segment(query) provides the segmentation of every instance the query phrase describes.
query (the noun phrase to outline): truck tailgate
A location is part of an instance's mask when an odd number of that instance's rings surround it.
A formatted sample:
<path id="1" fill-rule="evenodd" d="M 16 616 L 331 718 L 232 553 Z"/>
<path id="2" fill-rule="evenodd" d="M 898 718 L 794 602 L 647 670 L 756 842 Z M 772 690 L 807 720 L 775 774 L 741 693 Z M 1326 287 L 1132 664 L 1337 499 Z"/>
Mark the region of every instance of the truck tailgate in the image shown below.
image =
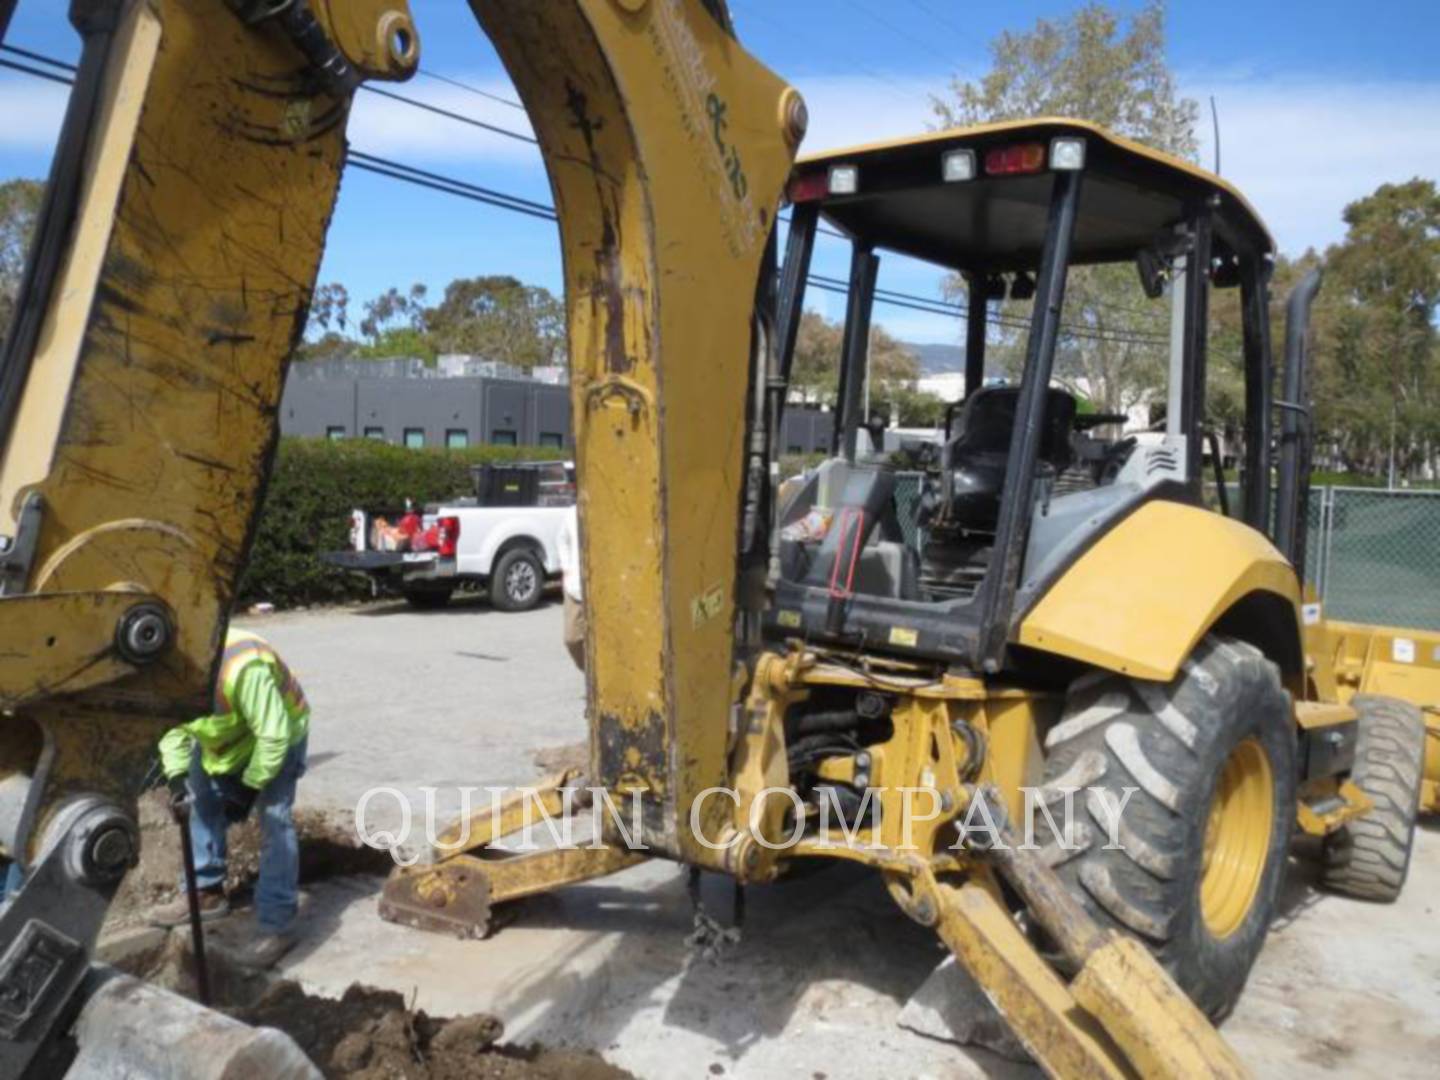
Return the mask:
<path id="1" fill-rule="evenodd" d="M 351 571 L 370 572 L 394 569 L 433 569 L 440 559 L 436 552 L 353 551 L 348 550 L 321 553 L 321 560 L 327 564 Z"/>

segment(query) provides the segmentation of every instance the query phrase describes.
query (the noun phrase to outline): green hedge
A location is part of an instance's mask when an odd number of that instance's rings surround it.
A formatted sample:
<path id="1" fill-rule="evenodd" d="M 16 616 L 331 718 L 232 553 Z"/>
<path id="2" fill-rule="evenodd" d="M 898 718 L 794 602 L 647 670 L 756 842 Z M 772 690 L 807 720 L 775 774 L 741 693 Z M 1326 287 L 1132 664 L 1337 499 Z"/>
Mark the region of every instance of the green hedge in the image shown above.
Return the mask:
<path id="1" fill-rule="evenodd" d="M 367 578 L 337 570 L 320 562 L 319 552 L 345 549 L 349 544 L 349 516 L 354 507 L 400 507 L 407 497 L 421 503 L 445 500 L 471 492 L 470 466 L 493 461 L 553 459 L 564 456 L 560 450 L 485 446 L 461 450 L 414 450 L 363 439 L 335 441 L 296 438 L 281 440 L 251 556 L 237 593 L 242 607 L 266 600 L 280 608 L 366 599 L 372 594 Z"/>

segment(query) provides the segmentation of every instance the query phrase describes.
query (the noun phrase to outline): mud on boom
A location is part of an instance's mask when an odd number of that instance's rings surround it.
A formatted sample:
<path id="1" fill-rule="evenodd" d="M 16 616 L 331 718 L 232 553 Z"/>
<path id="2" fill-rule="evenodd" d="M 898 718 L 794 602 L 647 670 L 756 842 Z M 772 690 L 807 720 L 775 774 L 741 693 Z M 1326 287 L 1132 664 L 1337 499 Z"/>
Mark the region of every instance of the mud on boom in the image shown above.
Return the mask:
<path id="1" fill-rule="evenodd" d="M 1265 935 L 1293 825 L 1326 838 L 1327 877 L 1338 889 L 1386 899 L 1402 882 L 1421 779 L 1421 704 L 1437 702 L 1435 666 L 1397 659 L 1402 631 L 1331 625 L 1305 604 L 1302 582 L 1309 426 L 1304 361 L 1310 281 L 1292 303 L 1282 395 L 1273 394 L 1268 232 L 1240 194 L 1213 176 L 1078 121 L 1044 119 L 922 136 L 795 163 L 807 116 L 798 94 L 739 47 L 722 0 L 472 0 L 530 113 L 555 192 L 565 263 L 589 630 L 590 783 L 640 802 L 647 853 L 754 882 L 779 879 L 800 859 L 845 859 L 874 867 L 905 914 L 935 930 L 1052 1075 L 1236 1076 L 1245 1070 L 1209 1022 L 1232 1005 Z M 136 855 L 135 798 L 163 728 L 202 712 L 270 465 L 287 357 L 302 330 L 342 169 L 350 101 L 361 82 L 413 74 L 421 41 L 403 0 L 88 0 L 70 10 L 85 47 L 0 378 L 0 826 L 2 852 L 26 868 L 27 884 L 0 916 L 0 1075 L 56 1075 L 91 979 L 88 955 L 113 890 Z M 911 254 L 964 274 L 970 284 L 969 380 L 917 511 L 896 503 L 894 468 L 855 454 L 875 275 L 882 252 Z M 1052 386 L 1068 270 L 1119 261 L 1138 265 L 1137 288 L 1175 312 L 1165 431 L 1130 438 Z M 854 244 L 837 453 L 783 506 L 771 478 L 811 252 L 822 219 Z M 639 857 L 621 845 L 505 858 L 478 849 L 510 827 L 507 819 L 473 832 L 474 847 L 394 876 L 382 903 L 390 917 L 463 934 L 486 933 L 491 905 L 619 869 Z M 1230 518 L 1205 509 L 1207 300 L 1216 287 L 1242 291 L 1247 408 L 1244 496 Z M 973 843 L 958 826 L 983 792 L 1023 831 L 1023 787 L 1137 790 L 1122 851 L 1105 850 L 1087 803 L 1071 847 Z M 982 387 L 986 299 L 1034 297 L 1023 379 L 1016 387 Z M 879 813 L 863 821 L 791 819 L 792 800 L 852 806 L 873 789 Z M 794 211 L 781 261 L 775 219 L 787 200 Z M 705 802 L 692 827 L 692 806 L 714 786 L 740 797 Z"/>

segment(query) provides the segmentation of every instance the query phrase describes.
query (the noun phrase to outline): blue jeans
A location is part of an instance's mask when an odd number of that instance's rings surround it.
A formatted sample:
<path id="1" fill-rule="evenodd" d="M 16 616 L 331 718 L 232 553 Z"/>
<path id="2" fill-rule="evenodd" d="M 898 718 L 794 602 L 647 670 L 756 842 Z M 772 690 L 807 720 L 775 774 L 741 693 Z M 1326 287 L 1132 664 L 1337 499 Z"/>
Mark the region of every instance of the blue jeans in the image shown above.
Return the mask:
<path id="1" fill-rule="evenodd" d="M 305 771 L 308 739 L 303 739 L 290 750 L 277 776 L 258 793 L 254 808 L 259 817 L 261 834 L 258 882 L 255 895 L 257 922 L 264 933 L 285 933 L 291 929 L 298 910 L 299 851 L 292 813 L 299 779 Z M 241 786 L 240 776 L 211 776 L 202 771 L 198 747 L 192 759 L 189 782 L 193 802 L 190 825 L 199 888 L 212 888 L 224 885 L 227 869 L 227 823 L 224 811 L 226 793 Z"/>
<path id="2" fill-rule="evenodd" d="M 24 882 L 24 877 L 18 862 L 12 861 L 0 876 L 0 904 L 2 904 L 12 895 L 19 892 Z"/>

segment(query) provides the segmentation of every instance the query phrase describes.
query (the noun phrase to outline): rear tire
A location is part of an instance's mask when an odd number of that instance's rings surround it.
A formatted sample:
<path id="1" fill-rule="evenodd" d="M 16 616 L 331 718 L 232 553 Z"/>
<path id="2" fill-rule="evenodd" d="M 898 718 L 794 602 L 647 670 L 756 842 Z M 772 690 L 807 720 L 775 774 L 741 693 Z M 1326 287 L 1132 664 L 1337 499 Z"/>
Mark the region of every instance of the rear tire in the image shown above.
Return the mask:
<path id="1" fill-rule="evenodd" d="M 544 566 L 531 548 L 514 548 L 501 555 L 493 568 L 489 583 L 489 589 L 492 606 L 500 611 L 513 612 L 529 610 L 537 605 L 542 595 L 545 581 Z"/>
<path id="2" fill-rule="evenodd" d="M 1329 889 L 1355 898 L 1388 903 L 1397 899 L 1407 878 L 1422 787 L 1426 733 L 1424 718 L 1418 707 L 1406 701 L 1364 694 L 1350 701 L 1359 713 L 1355 763 L 1350 778 L 1375 804 L 1368 814 L 1346 824 L 1325 839 L 1322 883 Z"/>
<path id="3" fill-rule="evenodd" d="M 447 583 L 438 584 L 422 583 L 402 585 L 402 591 L 405 599 L 410 606 L 418 610 L 435 610 L 444 608 L 448 605 L 455 590 L 455 585 Z"/>
<path id="4" fill-rule="evenodd" d="M 1168 686 L 1097 672 L 1073 683 L 1063 718 L 1047 735 L 1046 803 L 1063 829 L 1063 788 L 1076 788 L 1072 850 L 1053 842 L 1043 854 L 1101 925 L 1137 935 L 1198 1006 L 1216 1020 L 1231 1011 L 1268 932 L 1286 865 L 1295 807 L 1296 739 L 1289 697 L 1281 685 L 1278 669 L 1250 644 L 1213 635 L 1205 639 Z M 1055 839 L 1043 817 L 1036 811 L 1036 843 Z M 1107 851 L 1114 808 L 1123 805 L 1113 847 Z"/>

